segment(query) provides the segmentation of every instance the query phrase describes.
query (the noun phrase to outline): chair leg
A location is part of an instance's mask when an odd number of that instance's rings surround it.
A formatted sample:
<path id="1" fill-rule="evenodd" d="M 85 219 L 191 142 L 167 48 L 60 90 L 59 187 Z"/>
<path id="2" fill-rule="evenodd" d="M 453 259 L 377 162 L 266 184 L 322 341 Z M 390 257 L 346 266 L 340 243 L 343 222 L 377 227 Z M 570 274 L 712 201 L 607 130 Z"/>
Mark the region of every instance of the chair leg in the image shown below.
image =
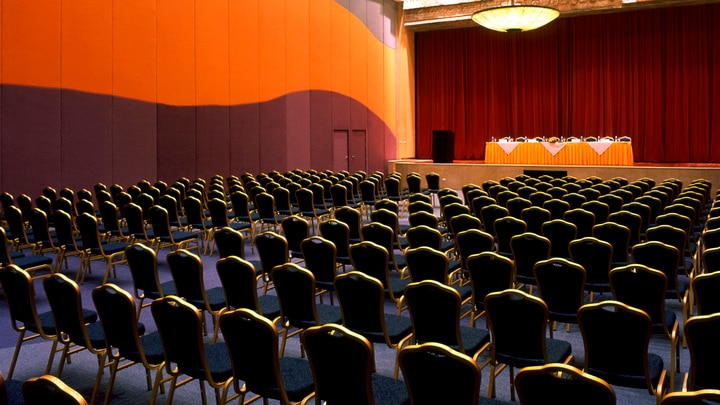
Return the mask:
<path id="1" fill-rule="evenodd" d="M 113 359 L 109 365 L 110 367 L 110 374 L 107 385 L 106 389 L 106 393 L 104 401 L 104 405 L 108 405 L 109 404 L 116 375 L 118 367 L 118 359 Z"/>

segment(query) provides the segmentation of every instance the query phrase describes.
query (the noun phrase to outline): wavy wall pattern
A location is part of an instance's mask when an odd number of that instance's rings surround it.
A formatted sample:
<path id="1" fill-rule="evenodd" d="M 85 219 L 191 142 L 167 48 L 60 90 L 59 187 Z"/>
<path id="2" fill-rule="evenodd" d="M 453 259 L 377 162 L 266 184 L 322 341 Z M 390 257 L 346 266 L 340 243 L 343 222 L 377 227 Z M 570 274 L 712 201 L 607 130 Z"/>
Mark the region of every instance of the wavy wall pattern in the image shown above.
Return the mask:
<path id="1" fill-rule="evenodd" d="M 0 1 L 1 24 L 0 55 L 0 190 L 37 195 L 43 186 L 86 188 L 99 181 L 126 185 L 141 178 L 173 180 L 178 177 L 303 168 L 332 168 L 332 131 L 357 129 L 367 131 L 367 170 L 384 170 L 386 160 L 395 157 L 396 83 L 395 27 L 398 7 L 393 0 L 314 0 L 310 2 L 247 0 L 134 0 L 12 1 Z"/>

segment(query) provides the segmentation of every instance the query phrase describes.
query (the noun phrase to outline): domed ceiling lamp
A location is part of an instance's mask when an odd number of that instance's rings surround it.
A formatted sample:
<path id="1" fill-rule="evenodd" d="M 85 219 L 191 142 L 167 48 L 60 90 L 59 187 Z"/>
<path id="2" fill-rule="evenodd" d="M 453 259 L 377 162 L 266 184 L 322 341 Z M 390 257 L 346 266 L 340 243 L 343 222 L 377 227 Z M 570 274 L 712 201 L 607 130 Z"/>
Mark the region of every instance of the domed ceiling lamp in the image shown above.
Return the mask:
<path id="1" fill-rule="evenodd" d="M 496 7 L 487 8 L 473 13 L 472 20 L 478 24 L 489 29 L 502 32 L 521 32 L 535 29 L 543 26 L 549 23 L 558 17 L 560 13 L 557 9 L 551 7 L 532 5 L 515 4 L 515 0 L 511 0 L 510 4 Z"/>

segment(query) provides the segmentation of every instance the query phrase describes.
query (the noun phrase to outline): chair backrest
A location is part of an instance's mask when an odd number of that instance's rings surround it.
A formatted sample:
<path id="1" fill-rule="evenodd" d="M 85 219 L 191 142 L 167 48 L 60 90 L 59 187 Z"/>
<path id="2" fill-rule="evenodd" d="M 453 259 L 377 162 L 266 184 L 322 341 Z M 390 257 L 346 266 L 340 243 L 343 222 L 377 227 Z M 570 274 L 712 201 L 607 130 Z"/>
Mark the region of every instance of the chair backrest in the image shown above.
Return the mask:
<path id="1" fill-rule="evenodd" d="M 184 249 L 179 249 L 175 251 L 168 253 L 166 259 L 173 280 L 176 288 L 176 295 L 189 301 L 198 302 L 206 302 L 205 293 L 202 261 L 200 257 Z"/>
<path id="2" fill-rule="evenodd" d="M 351 240 L 360 239 L 360 229 L 362 217 L 361 213 L 357 210 L 349 207 L 342 207 L 334 210 L 335 219 L 344 223 L 349 226 L 349 237 Z"/>
<path id="3" fill-rule="evenodd" d="M 709 315 L 720 311 L 720 295 L 718 295 L 718 291 L 720 291 L 720 271 L 714 271 L 696 275 L 691 281 L 698 315 Z M 720 253 L 720 249 L 715 251 Z"/>
<path id="4" fill-rule="evenodd" d="M 527 232 L 527 225 L 523 220 L 510 216 L 495 219 L 494 226 L 494 233 L 496 237 L 498 251 L 504 254 L 511 255 L 512 251 L 510 244 L 511 237 Z"/>
<path id="5" fill-rule="evenodd" d="M 676 247 L 657 241 L 648 241 L 635 245 L 632 249 L 631 255 L 634 263 L 641 264 L 664 273 L 667 279 L 667 290 L 675 293 L 678 275 L 677 273 L 681 258 L 680 252 Z"/>
<path id="6" fill-rule="evenodd" d="M 84 347 L 93 347 L 90 341 L 85 325 L 82 303 L 82 296 L 79 288 L 77 284 L 62 274 L 58 273 L 54 273 L 43 279 L 43 285 L 55 322 L 57 332 L 67 335 L 69 340 L 76 343 L 82 342 Z"/>
<path id="7" fill-rule="evenodd" d="M 305 267 L 312 272 L 315 278 L 316 282 L 332 283 L 337 273 L 336 251 L 336 247 L 334 243 L 322 237 L 317 236 L 313 236 L 303 240 L 300 246 L 303 257 L 305 261 Z"/>
<path id="8" fill-rule="evenodd" d="M 366 338 L 340 325 L 330 324 L 326 325 L 308 328 L 301 336 L 302 344 L 307 352 L 315 383 L 316 394 L 318 398 L 329 403 L 346 404 L 374 404 L 372 381 L 374 366 L 373 346 Z"/>
<path id="9" fill-rule="evenodd" d="M 690 366 L 687 383 L 687 389 L 691 391 L 703 389 L 720 389 L 720 383 L 717 378 L 716 366 L 720 360 L 720 354 L 717 349 L 717 339 L 720 333 L 720 312 L 708 315 L 701 315 L 692 317 L 687 320 L 683 330 L 686 337 L 690 355 Z"/>
<path id="10" fill-rule="evenodd" d="M 593 292 L 593 287 L 599 287 L 605 284 L 609 289 L 609 275 L 613 254 L 613 248 L 610 243 L 594 237 L 584 237 L 570 242 L 569 248 L 572 261 L 582 266 L 585 270 L 587 287 Z"/>
<path id="11" fill-rule="evenodd" d="M 301 242 L 309 236 L 310 226 L 309 222 L 305 219 L 299 216 L 291 215 L 282 219 L 281 224 L 282 231 L 288 244 L 289 251 L 299 253 L 301 250 Z"/>
<path id="12" fill-rule="evenodd" d="M 491 358 L 503 363 L 510 358 L 518 358 L 546 363 L 547 359 L 545 329 L 548 319 L 548 308 L 540 298 L 532 296 L 520 290 L 509 289 L 502 291 L 490 293 L 485 297 L 484 304 L 488 328 L 492 337 Z"/>
<path id="13" fill-rule="evenodd" d="M 24 270 L 15 265 L 10 265 L 0 267 L 0 286 L 3 290 L 7 307 L 9 311 L 11 324 L 16 330 L 27 325 L 33 325 L 38 328 L 40 333 L 44 335 L 42 324 L 39 322 L 35 299 L 35 290 L 33 281 L 30 275 Z M 22 326 L 16 323 L 21 322 Z"/>
<path id="14" fill-rule="evenodd" d="M 570 365 L 555 363 L 545 365 L 526 367 L 519 371 L 515 380 L 519 398 L 521 405 L 541 405 L 566 401 L 572 403 L 595 405 L 614 405 L 617 399 L 614 389 L 607 383 L 601 379 Z"/>
<path id="15" fill-rule="evenodd" d="M 262 271 L 264 275 L 269 277 L 274 267 L 286 263 L 289 259 L 289 250 L 287 240 L 282 236 L 274 232 L 263 232 L 255 237 L 255 243 L 262 266 Z"/>
<path id="16" fill-rule="evenodd" d="M 660 402 L 660 405 L 704 405 L 710 403 L 716 403 L 720 402 L 720 390 L 707 389 L 705 390 L 701 390 L 685 392 L 670 392 L 665 395 Z"/>
<path id="17" fill-rule="evenodd" d="M 406 231 L 405 236 L 408 242 L 409 248 L 414 248 L 422 246 L 430 247 L 434 249 L 440 249 L 442 244 L 443 236 L 438 229 L 424 225 L 418 225 L 410 228 Z"/>
<path id="18" fill-rule="evenodd" d="M 416 343 L 435 342 L 444 344 L 464 353 L 464 349 L 460 329 L 460 320 L 461 298 L 457 290 L 434 280 L 425 280 L 408 284 L 403 295 L 409 310 L 413 331 L 413 337 Z"/>
<path id="19" fill-rule="evenodd" d="M 205 222 L 203 216 L 203 209 L 202 202 L 198 199 L 194 197 L 188 197 L 183 200 L 182 205 L 189 224 L 196 228 L 205 230 Z"/>
<path id="20" fill-rule="evenodd" d="M 369 241 L 364 241 L 354 244 L 350 248 L 350 256 L 352 263 L 354 269 L 380 281 L 383 286 L 387 288 L 389 267 L 389 256 L 386 248 L 376 243 Z"/>
<path id="21" fill-rule="evenodd" d="M 150 208 L 150 220 L 155 237 L 172 237 L 172 233 L 170 229 L 168 211 L 164 208 L 160 206 L 155 205 Z"/>
<path id="22" fill-rule="evenodd" d="M 156 300 L 151 305 L 151 311 L 161 339 L 166 363 L 166 369 L 170 369 L 171 365 L 175 365 L 180 373 L 191 375 L 195 377 L 200 377 L 208 381 L 214 381 L 207 365 L 206 351 L 203 345 L 201 312 L 195 306 L 176 296 L 167 296 Z"/>
<path id="23" fill-rule="evenodd" d="M 108 283 L 92 289 L 92 299 L 100 320 L 107 345 L 118 350 L 121 357 L 132 358 L 138 357 L 145 359 L 143 347 L 140 343 L 140 333 L 138 329 L 137 316 L 135 304 L 131 295 L 114 284 Z"/>
<path id="24" fill-rule="evenodd" d="M 551 250 L 550 255 L 553 257 L 569 258 L 569 245 L 572 240 L 576 239 L 577 235 L 577 226 L 573 223 L 560 219 L 554 219 L 543 224 L 542 227 L 543 236 L 547 237 L 551 242 Z"/>
<path id="25" fill-rule="evenodd" d="M 526 222 L 527 226 L 527 231 L 540 235 L 542 234 L 542 224 L 546 222 L 551 220 L 551 212 L 539 206 L 533 206 L 522 210 L 521 215 L 521 219 Z"/>
<path id="26" fill-rule="evenodd" d="M 51 375 L 44 375 L 37 377 L 32 377 L 24 382 L 22 386 L 22 390 L 25 404 L 30 405 L 42 405 L 46 404 L 67 405 L 87 405 L 88 403 L 83 396 L 71 387 L 64 383 L 61 379 Z"/>
<path id="27" fill-rule="evenodd" d="M 509 258 L 493 252 L 487 251 L 469 256 L 466 262 L 466 268 L 471 278 L 474 305 L 479 308 L 483 308 L 485 296 L 490 293 L 512 288 L 515 278 L 515 269 L 514 262 Z"/>
<path id="28" fill-rule="evenodd" d="M 611 384 L 647 387 L 652 390 L 653 383 L 648 368 L 648 348 L 652 327 L 652 322 L 648 314 L 641 310 L 617 301 L 607 300 L 582 306 L 578 312 L 578 320 L 583 338 L 585 350 L 584 371 L 603 379 Z M 662 369 L 662 358 L 659 363 Z"/>
<path id="29" fill-rule="evenodd" d="M 231 256 L 236 256 L 244 259 L 244 238 L 241 232 L 235 230 L 229 227 L 224 227 L 214 232 L 215 243 L 219 253 L 219 258 L 225 258 Z"/>
<path id="30" fill-rule="evenodd" d="M 223 199 L 213 198 L 208 201 L 207 204 L 208 210 L 210 213 L 213 228 L 220 228 L 224 227 L 229 226 L 227 204 Z"/>
<path id="31" fill-rule="evenodd" d="M 349 245 L 350 229 L 347 224 L 336 219 L 329 219 L 331 220 L 322 221 L 319 225 L 319 230 L 321 236 L 335 245 L 337 257 L 349 257 Z"/>
<path id="32" fill-rule="evenodd" d="M 603 223 L 597 224 L 593 227 L 593 237 L 612 244 L 613 254 L 612 262 L 617 265 L 627 264 L 629 251 L 628 250 L 630 236 L 630 232 L 629 228 L 623 225 L 608 221 Z"/>
<path id="33" fill-rule="evenodd" d="M 119 210 L 115 204 L 109 201 L 106 201 L 100 204 L 99 208 L 102 220 L 104 226 L 106 231 L 120 231 L 120 224 L 118 214 L 119 214 Z"/>
<path id="34" fill-rule="evenodd" d="M 581 265 L 562 258 L 552 258 L 544 261 L 537 262 L 534 267 L 534 272 L 538 287 L 540 298 L 547 304 L 550 320 L 575 323 L 577 311 L 584 303 L 584 295 L 586 276 L 585 270 Z"/>
<path id="35" fill-rule="evenodd" d="M 538 261 L 545 260 L 550 257 L 551 243 L 549 239 L 543 236 L 531 232 L 527 232 L 522 234 L 514 236 L 511 240 L 511 247 L 515 261 L 516 275 L 534 279 L 533 268 Z"/>
<path id="36" fill-rule="evenodd" d="M 347 273 L 338 274 L 335 280 L 335 287 L 342 313 L 343 325 L 352 330 L 375 334 L 382 337 L 386 329 L 384 313 L 384 290 L 381 280 L 355 270 Z"/>
<path id="37" fill-rule="evenodd" d="M 648 267 L 640 264 L 631 264 L 626 266 L 616 267 L 612 269 L 609 276 L 614 299 L 625 304 L 632 306 L 641 310 L 648 314 L 653 323 L 662 327 L 666 325 L 665 302 L 665 295 L 668 283 L 667 278 L 663 272 Z"/>
<path id="38" fill-rule="evenodd" d="M 100 249 L 101 247 L 100 236 L 98 230 L 97 220 L 94 216 L 87 213 L 83 213 L 77 217 L 76 222 L 81 236 L 83 247 L 86 249 Z"/>
<path id="39" fill-rule="evenodd" d="M 410 398 L 410 403 L 415 405 L 454 404 L 478 404 L 481 378 L 479 367 L 473 359 L 447 346 L 436 343 L 426 343 L 419 345 L 409 346 L 400 351 L 399 360 Z"/>
<path id="40" fill-rule="evenodd" d="M 413 282 L 417 282 L 425 280 L 433 280 L 446 285 L 449 281 L 448 266 L 448 258 L 444 253 L 434 248 L 425 246 L 407 249 L 405 255 L 408 271 Z"/>
<path id="41" fill-rule="evenodd" d="M 221 259 L 216 262 L 216 268 L 223 290 L 226 303 L 228 307 L 236 309 L 245 308 L 250 309 L 258 313 L 262 313 L 258 300 L 256 271 L 253 264 L 237 256 L 230 256 Z"/>
<path id="42" fill-rule="evenodd" d="M 158 267 L 157 256 L 154 250 L 143 244 L 136 243 L 128 246 L 125 250 L 125 255 L 131 274 L 135 291 L 135 296 L 139 298 L 149 293 L 158 293 L 162 296 L 158 274 Z M 142 289 L 143 295 L 138 291 Z"/>
<path id="43" fill-rule="evenodd" d="M 255 311 L 243 308 L 224 312 L 219 319 L 220 328 L 228 350 L 233 371 L 233 376 L 244 383 L 247 390 L 264 397 L 279 398 L 282 404 L 290 404 L 280 368 L 278 344 L 278 332 L 273 322 L 256 313 Z"/>
<path id="44" fill-rule="evenodd" d="M 271 273 L 280 306 L 282 316 L 292 325 L 296 327 L 305 327 L 313 325 L 319 325 L 320 321 L 315 300 L 315 279 L 312 272 L 294 263 L 284 263 L 273 268 Z"/>

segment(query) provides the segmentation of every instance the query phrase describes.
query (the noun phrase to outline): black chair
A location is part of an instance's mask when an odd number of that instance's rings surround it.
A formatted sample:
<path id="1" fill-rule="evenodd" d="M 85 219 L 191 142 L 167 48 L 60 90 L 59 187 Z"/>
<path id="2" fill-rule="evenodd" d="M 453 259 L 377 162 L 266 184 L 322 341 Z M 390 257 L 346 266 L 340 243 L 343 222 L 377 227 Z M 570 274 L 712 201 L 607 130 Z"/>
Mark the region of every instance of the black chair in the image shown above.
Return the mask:
<path id="1" fill-rule="evenodd" d="M 144 218 L 144 214 L 142 208 L 138 205 L 134 203 L 128 203 L 124 208 L 125 218 L 131 243 L 135 244 L 138 243 L 147 244 L 154 247 L 156 244 L 156 239 L 152 229 L 149 227 L 147 222 Z"/>
<path id="2" fill-rule="evenodd" d="M 351 264 L 349 253 L 350 241 L 350 229 L 347 224 L 337 219 L 331 219 L 320 223 L 319 228 L 321 236 L 334 244 L 336 249 L 336 261 L 341 264 L 344 270 L 346 265 Z M 337 215 L 339 210 L 335 210 Z"/>
<path id="3" fill-rule="evenodd" d="M 539 366 L 526 367 L 518 372 L 515 382 L 517 388 L 520 404 L 524 405 L 565 404 L 614 405 L 617 400 L 614 388 L 601 379 L 570 365 L 556 363 Z"/>
<path id="4" fill-rule="evenodd" d="M 216 261 L 216 269 L 222 286 L 226 304 L 227 307 L 236 309 L 245 308 L 250 309 L 264 316 L 269 320 L 275 322 L 280 317 L 280 308 L 277 296 L 273 295 L 258 295 L 258 273 L 252 263 L 236 256 L 230 256 Z"/>
<path id="5" fill-rule="evenodd" d="M 375 373 L 373 346 L 367 338 L 342 326 L 332 324 L 308 328 L 301 338 L 303 347 L 305 347 L 312 370 L 315 383 L 315 404 L 319 405 L 323 401 L 332 404 L 378 404 L 397 405 L 406 404 L 408 400 L 407 388 L 402 381 Z"/>
<path id="6" fill-rule="evenodd" d="M 213 322 L 214 337 L 217 337 L 217 317 L 222 309 L 226 307 L 224 292 L 221 286 L 205 289 L 203 264 L 200 257 L 184 249 L 179 249 L 168 254 L 166 258 L 175 287 L 177 296 L 182 298 L 187 301 L 203 313 L 206 311 L 210 314 Z M 203 326 L 205 324 L 203 315 Z"/>
<path id="7" fill-rule="evenodd" d="M 569 363 L 573 359 L 571 343 L 562 340 L 558 340 L 545 337 L 545 330 L 548 320 L 548 308 L 541 299 L 518 290 L 510 289 L 488 294 L 485 299 L 486 320 L 491 334 L 490 367 L 490 379 L 488 391 L 488 397 L 495 398 L 495 378 L 505 367 L 509 367 L 511 399 L 515 398 L 514 375 L 514 369 L 551 363 Z"/>
<path id="8" fill-rule="evenodd" d="M 563 219 L 575 225 L 577 229 L 577 233 L 576 238 L 580 238 L 592 236 L 592 229 L 595 224 L 595 217 L 593 213 L 581 208 L 576 208 L 566 211 Z"/>
<path id="9" fill-rule="evenodd" d="M 475 327 L 476 321 L 485 314 L 484 304 L 484 300 L 487 294 L 508 289 L 513 288 L 515 277 L 515 267 L 513 261 L 506 257 L 490 251 L 471 255 L 466 262 L 466 268 L 470 278 L 472 290 L 472 313 L 470 321 L 470 326 Z"/>
<path id="10" fill-rule="evenodd" d="M 54 356 L 57 351 L 57 333 L 52 311 L 38 313 L 36 306 L 34 282 L 29 273 L 14 265 L 9 265 L 0 268 L 0 284 L 5 295 L 5 300 L 9 311 L 11 328 L 19 333 L 18 338 L 8 372 L 8 378 L 12 378 L 19 354 L 23 343 L 38 338 L 53 342 L 46 368 L 45 374 L 49 373 L 53 362 Z M 97 320 L 97 314 L 93 311 L 88 310 L 83 313 L 83 318 L 86 323 L 91 323 Z"/>
<path id="11" fill-rule="evenodd" d="M 701 390 L 685 392 L 670 392 L 665 395 L 660 402 L 660 405 L 705 405 L 711 403 L 716 403 L 720 402 L 720 391 L 718 390 L 706 389 L 708 390 Z"/>
<path id="12" fill-rule="evenodd" d="M 55 329 L 58 342 L 62 347 L 62 353 L 57 371 L 58 378 L 62 375 L 63 368 L 70 355 L 85 349 L 97 356 L 98 366 L 91 396 L 92 401 L 97 395 L 104 369 L 107 365 L 106 360 L 108 352 L 101 324 L 97 322 L 86 324 L 88 311 L 82 307 L 82 295 L 77 284 L 62 274 L 56 273 L 49 276 L 43 280 L 43 285 L 52 313 L 55 324 Z"/>
<path id="13" fill-rule="evenodd" d="M 151 301 L 162 297 L 166 295 L 174 295 L 176 292 L 174 282 L 171 280 L 160 284 L 158 269 L 158 263 L 157 256 L 154 250 L 142 244 L 134 244 L 129 246 L 125 250 L 125 255 L 132 278 L 134 295 L 139 300 L 137 310 L 138 319 L 143 308 L 150 305 Z M 150 302 L 144 304 L 146 297 Z"/>
<path id="14" fill-rule="evenodd" d="M 423 246 L 430 247 L 448 254 L 454 249 L 454 242 L 444 238 L 440 231 L 436 227 L 432 227 L 425 225 L 417 225 L 412 227 L 406 232 L 405 236 L 408 242 L 408 248 L 414 248 Z"/>
<path id="15" fill-rule="evenodd" d="M 5 405 L 21 405 L 25 403 L 24 400 L 22 390 L 23 381 L 10 379 L 11 378 L 5 379 L 0 372 L 0 404 Z"/>
<path id="16" fill-rule="evenodd" d="M 164 381 L 162 377 L 162 369 L 164 365 L 164 357 L 159 334 L 155 332 L 144 334 L 144 325 L 137 323 L 139 316 L 136 312 L 134 300 L 130 294 L 113 284 L 104 284 L 93 289 L 92 298 L 99 317 L 106 343 L 110 371 L 104 404 L 109 404 L 116 375 L 118 371 L 136 364 L 141 364 L 145 368 L 148 390 L 152 389 L 150 404 L 155 404 L 158 390 Z M 156 372 L 155 382 L 151 384 L 151 370 Z"/>
<path id="17" fill-rule="evenodd" d="M 239 403 L 243 404 L 248 391 L 257 395 L 252 400 L 262 397 L 265 402 L 269 399 L 277 399 L 282 404 L 297 404 L 314 391 L 314 384 L 312 372 L 309 363 L 303 359 L 288 357 L 280 357 L 278 350 L 278 333 L 275 324 L 252 310 L 243 308 L 224 312 L 220 317 L 220 327 L 229 355 L 232 366 L 234 388 L 240 395 Z"/>
<path id="18" fill-rule="evenodd" d="M 301 215 L 309 220 L 312 228 L 315 229 L 317 235 L 317 227 L 319 223 L 331 217 L 331 212 L 327 208 L 321 207 L 317 207 L 315 204 L 316 199 L 315 192 L 307 188 L 297 190 L 296 197 L 298 201 L 298 205 Z M 319 198 L 323 198 L 321 194 Z M 347 207 L 351 209 L 353 208 Z"/>
<path id="19" fill-rule="evenodd" d="M 490 336 L 487 330 L 460 325 L 462 300 L 457 290 L 434 280 L 425 280 L 417 282 L 413 282 L 406 287 L 404 297 L 407 303 L 412 325 L 412 337 L 413 343 L 418 344 L 429 342 L 441 343 L 469 356 L 476 362 L 481 354 L 489 348 L 490 342 Z"/>
<path id="20" fill-rule="evenodd" d="M 401 253 L 395 253 L 396 246 L 394 242 L 394 232 L 392 228 L 383 224 L 375 222 L 371 222 L 362 226 L 361 231 L 361 237 L 363 242 L 372 242 L 386 249 L 388 253 L 388 268 L 399 273 L 399 274 L 404 275 L 406 267 L 406 263 L 404 255 Z M 352 246 L 351 248 L 351 260 L 352 258 Z"/>
<path id="21" fill-rule="evenodd" d="M 198 234 L 180 230 L 173 231 L 170 226 L 168 213 L 165 208 L 156 205 L 150 208 L 150 219 L 154 236 L 156 239 L 156 252 L 164 248 L 169 248 L 173 251 L 180 249 L 189 250 L 195 248 L 200 255 L 200 244 Z"/>
<path id="22" fill-rule="evenodd" d="M 412 326 L 410 318 L 398 315 L 384 313 L 384 298 L 385 294 L 382 282 L 376 278 L 357 271 L 353 271 L 336 276 L 335 287 L 342 312 L 342 324 L 349 329 L 360 334 L 373 343 L 385 343 L 388 347 L 396 349 L 397 353 L 408 343 L 412 335 Z M 394 376 L 397 379 L 398 371 L 397 354 L 396 357 Z"/>
<path id="23" fill-rule="evenodd" d="M 272 272 L 272 277 L 280 306 L 280 310 L 284 329 L 280 352 L 280 356 L 284 355 L 285 348 L 288 338 L 300 333 L 309 327 L 331 323 L 341 323 L 342 315 L 339 308 L 331 305 L 317 304 L 315 300 L 316 285 L 313 274 L 308 270 L 293 263 L 287 263 L 273 267 Z M 289 332 L 293 328 L 297 329 L 293 333 Z"/>
<path id="24" fill-rule="evenodd" d="M 571 241 L 569 247 L 571 260 L 584 268 L 586 273 L 585 290 L 590 292 L 590 300 L 592 303 L 594 296 L 594 292 L 603 293 L 611 291 L 609 279 L 613 254 L 613 248 L 611 244 L 593 237 L 586 237 Z"/>
<path id="25" fill-rule="evenodd" d="M 720 358 L 717 348 L 717 339 L 720 333 L 720 313 L 714 313 L 709 315 L 699 315 L 688 319 L 683 328 L 686 337 L 690 355 L 690 367 L 683 386 L 683 390 L 693 391 L 707 389 L 720 390 L 720 384 L 716 376 L 716 368 L 717 362 Z"/>
<path id="26" fill-rule="evenodd" d="M 409 279 L 402 279 L 394 273 L 391 275 L 389 269 L 388 249 L 376 243 L 368 241 L 363 241 L 351 246 L 350 251 L 350 255 L 353 267 L 355 270 L 368 275 L 380 281 L 386 294 L 397 306 L 397 314 L 399 315 L 404 308 L 401 298 L 405 288 L 410 281 Z"/>
<path id="27" fill-rule="evenodd" d="M 229 227 L 237 231 L 247 233 L 249 237 L 252 233 L 252 227 L 248 222 L 231 221 L 229 217 L 229 213 L 226 201 L 223 199 L 219 199 L 215 198 L 208 201 L 207 206 L 210 213 L 213 232 L 224 227 Z M 211 248 L 211 255 L 212 253 L 212 246 Z"/>
<path id="28" fill-rule="evenodd" d="M 450 261 L 444 253 L 431 247 L 421 246 L 416 248 L 408 249 L 405 252 L 407 267 L 410 278 L 413 282 L 418 282 L 426 280 L 433 280 L 445 285 L 449 285 L 460 294 L 463 304 L 469 302 L 472 294 L 472 287 L 461 284 L 461 274 L 457 274 L 460 270 L 460 262 L 454 261 L 453 269 L 450 268 Z M 469 315 L 471 311 L 469 311 L 462 316 Z"/>
<path id="29" fill-rule="evenodd" d="M 309 232 L 310 228 L 309 222 L 300 216 L 292 215 L 284 218 L 281 222 L 281 228 L 288 244 L 288 248 L 291 259 L 302 261 L 303 259 L 303 255 L 301 249 L 301 242 L 310 236 Z"/>
<path id="30" fill-rule="evenodd" d="M 581 265 L 562 258 L 552 258 L 544 261 L 537 262 L 534 267 L 534 272 L 538 288 L 538 294 L 548 307 L 549 335 L 553 338 L 553 331 L 556 327 L 557 322 L 567 323 L 567 331 L 569 332 L 571 324 L 577 324 L 577 311 L 584 303 L 584 295 L 586 276 L 585 270 Z"/>
<path id="31" fill-rule="evenodd" d="M 165 362 L 165 370 L 172 377 L 167 397 L 167 403 L 172 403 L 175 389 L 195 379 L 200 382 L 202 404 L 206 405 L 205 381 L 215 390 L 216 405 L 220 405 L 232 400 L 226 396 L 233 380 L 232 365 L 225 342 L 209 343 L 204 341 L 202 335 L 202 319 L 201 312 L 189 302 L 175 296 L 167 296 L 152 302 L 151 311 L 162 343 Z M 182 374 L 188 377 L 178 383 L 178 379 Z"/>
<path id="32" fill-rule="evenodd" d="M 362 222 L 362 217 L 361 213 L 357 210 L 347 207 L 342 207 L 334 211 L 335 219 L 344 223 L 348 226 L 349 230 L 349 243 L 352 244 L 361 241 L 360 230 Z"/>
<path id="33" fill-rule="evenodd" d="M 600 224 L 606 222 L 610 212 L 610 207 L 605 203 L 595 200 L 591 200 L 582 204 L 581 208 L 587 211 L 592 212 L 595 218 L 595 223 Z M 591 188 L 587 190 L 592 190 Z"/>
<path id="34" fill-rule="evenodd" d="M 554 219 L 547 222 L 542 225 L 542 234 L 550 240 L 551 245 L 550 256 L 552 257 L 569 258 L 569 245 L 577 236 L 577 227 L 575 224 L 562 219 Z"/>
<path id="35" fill-rule="evenodd" d="M 506 216 L 495 220 L 494 225 L 494 235 L 496 236 L 497 248 L 499 254 L 512 258 L 513 256 L 510 240 L 515 236 L 527 232 L 527 224 L 522 220 L 512 216 Z"/>
<path id="36" fill-rule="evenodd" d="M 22 253 L 14 255 L 8 250 L 8 246 L 9 246 L 5 231 L 1 226 L 0 228 L 0 243 L 3 243 L 0 247 L 0 266 L 14 265 L 21 268 L 26 271 L 34 277 L 36 272 L 47 270 L 49 275 L 54 272 L 52 265 L 53 261 L 50 257 L 34 255 L 26 256 Z M 44 273 L 41 277 L 46 277 Z"/>
<path id="37" fill-rule="evenodd" d="M 66 405 L 88 405 L 88 403 L 81 394 L 63 382 L 60 378 L 50 375 L 45 375 L 37 377 L 33 377 L 22 383 L 22 395 L 25 405 L 43 405 L 47 404 Z"/>
<path id="38" fill-rule="evenodd" d="M 720 296 L 717 294 L 720 289 L 720 271 L 714 271 L 714 272 L 699 274 L 694 277 L 691 282 L 691 289 L 694 299 L 694 303 L 697 309 L 697 315 L 709 315 L 720 311 Z M 688 307 L 688 314 L 692 314 L 692 301 Z"/>
<path id="39" fill-rule="evenodd" d="M 290 259 L 287 240 L 282 236 L 274 232 L 268 231 L 255 236 L 255 245 L 257 246 L 260 263 L 259 269 L 262 275 L 263 285 L 263 293 L 267 295 L 267 291 L 272 287 L 272 271 L 274 267 L 287 263 Z M 255 265 L 258 271 L 257 265 Z"/>
<path id="40" fill-rule="evenodd" d="M 648 314 L 641 310 L 616 301 L 608 300 L 584 305 L 578 312 L 578 319 L 584 342 L 585 354 L 584 371 L 602 379 L 610 384 L 636 388 L 644 388 L 659 401 L 668 388 L 665 384 L 666 372 L 662 357 L 647 351 L 652 331 L 652 322 Z"/>
<path id="41" fill-rule="evenodd" d="M 531 232 L 527 232 L 522 234 L 514 236 L 511 240 L 511 246 L 515 260 L 515 267 L 516 271 L 515 282 L 530 285 L 530 291 L 532 291 L 532 285 L 536 285 L 536 282 L 533 271 L 535 263 L 540 261 L 550 259 L 551 243 L 549 239 L 543 236 Z"/>
<path id="42" fill-rule="evenodd" d="M 320 236 L 313 236 L 303 240 L 300 246 L 306 268 L 313 273 L 321 305 L 323 302 L 323 296 L 326 292 L 330 298 L 330 304 L 334 306 L 334 298 L 333 294 L 334 288 L 334 281 L 338 271 L 338 267 L 336 247 L 334 243 Z"/>
<path id="43" fill-rule="evenodd" d="M 627 265 L 629 262 L 629 248 L 630 232 L 629 228 L 623 225 L 608 221 L 603 223 L 597 224 L 593 227 L 593 237 L 609 243 L 612 247 L 613 256 L 612 257 L 611 267 L 615 267 Z"/>
<path id="44" fill-rule="evenodd" d="M 100 234 L 98 229 L 97 220 L 94 216 L 85 213 L 79 216 L 76 220 L 81 236 L 83 248 L 86 252 L 85 258 L 85 263 L 76 277 L 76 282 L 83 283 L 86 273 L 90 272 L 91 268 L 91 262 L 94 260 L 104 260 L 106 263 L 106 268 L 103 279 L 102 284 L 106 283 L 112 269 L 116 277 L 116 265 L 125 262 L 124 255 L 124 250 L 128 245 L 124 242 L 114 242 L 102 243 L 100 239 Z"/>
<path id="45" fill-rule="evenodd" d="M 481 378 L 480 369 L 473 359 L 447 346 L 431 342 L 404 348 L 400 354 L 399 361 L 410 398 L 410 404 L 417 405 L 452 404 L 467 404 L 490 403 L 490 400 L 479 400 L 480 382 Z"/>

